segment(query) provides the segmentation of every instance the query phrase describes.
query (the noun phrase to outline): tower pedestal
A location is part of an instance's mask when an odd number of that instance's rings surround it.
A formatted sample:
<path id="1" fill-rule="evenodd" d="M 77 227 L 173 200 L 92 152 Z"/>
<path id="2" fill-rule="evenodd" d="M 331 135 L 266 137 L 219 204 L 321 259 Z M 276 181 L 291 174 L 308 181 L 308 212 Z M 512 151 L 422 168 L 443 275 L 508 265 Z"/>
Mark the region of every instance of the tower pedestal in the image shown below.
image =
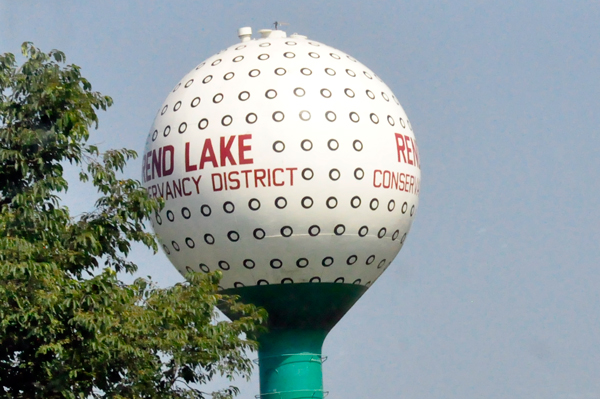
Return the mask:
<path id="1" fill-rule="evenodd" d="M 322 398 L 326 395 L 323 391 L 323 377 L 322 368 L 323 358 L 321 354 L 322 345 L 327 332 L 320 330 L 275 330 L 261 336 L 259 340 L 260 345 L 259 354 L 260 380 L 261 399 L 289 399 L 312 398 Z"/>
<path id="2" fill-rule="evenodd" d="M 268 331 L 258 337 L 261 399 L 283 399 L 322 398 L 326 395 L 323 389 L 322 364 L 322 345 L 327 334 L 368 288 L 361 285 L 328 283 L 300 283 L 293 284 L 244 287 L 224 290 L 222 294 L 239 295 L 243 302 L 257 305 L 266 309 L 268 313 Z M 236 315 L 226 313 L 231 319 Z"/>

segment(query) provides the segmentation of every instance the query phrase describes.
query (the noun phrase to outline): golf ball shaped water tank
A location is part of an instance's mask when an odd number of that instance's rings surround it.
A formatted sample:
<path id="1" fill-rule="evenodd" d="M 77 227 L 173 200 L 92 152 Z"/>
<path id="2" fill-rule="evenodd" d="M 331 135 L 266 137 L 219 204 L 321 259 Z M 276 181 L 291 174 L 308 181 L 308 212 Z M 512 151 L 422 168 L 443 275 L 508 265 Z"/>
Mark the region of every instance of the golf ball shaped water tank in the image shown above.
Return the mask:
<path id="1" fill-rule="evenodd" d="M 237 44 L 202 62 L 177 83 L 159 110 L 147 140 L 143 163 L 143 182 L 150 194 L 164 198 L 165 208 L 153 217 L 153 226 L 167 255 L 182 274 L 192 271 L 223 271 L 222 288 L 291 283 L 343 283 L 370 286 L 389 265 L 403 246 L 417 209 L 420 183 L 420 165 L 416 141 L 406 114 L 389 87 L 370 69 L 344 52 L 299 35 L 286 36 L 283 31 L 262 31 L 263 38 L 250 41 L 247 35 Z"/>

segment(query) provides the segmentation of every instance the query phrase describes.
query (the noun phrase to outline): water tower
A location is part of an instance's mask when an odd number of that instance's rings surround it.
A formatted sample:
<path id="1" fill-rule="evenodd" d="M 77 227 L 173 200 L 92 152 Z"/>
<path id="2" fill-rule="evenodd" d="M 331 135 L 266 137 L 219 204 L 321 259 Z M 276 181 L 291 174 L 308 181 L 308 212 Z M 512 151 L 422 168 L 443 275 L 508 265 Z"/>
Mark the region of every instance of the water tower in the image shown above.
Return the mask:
<path id="1" fill-rule="evenodd" d="M 269 314 L 269 332 L 259 338 L 260 397 L 264 399 L 323 398 L 321 345 L 329 331 L 388 267 L 405 242 L 417 208 L 420 183 L 420 163 L 417 145 L 409 120 L 394 94 L 372 70 L 342 51 L 297 34 L 288 36 L 282 30 L 261 30 L 255 40 L 249 27 L 238 31 L 240 42 L 201 62 L 177 83 L 159 110 L 148 137 L 143 162 L 143 182 L 151 195 L 163 197 L 167 206 L 152 219 L 153 226 L 169 259 L 183 275 L 190 271 L 222 271 L 221 292 L 239 295 L 243 301 L 265 307 Z"/>

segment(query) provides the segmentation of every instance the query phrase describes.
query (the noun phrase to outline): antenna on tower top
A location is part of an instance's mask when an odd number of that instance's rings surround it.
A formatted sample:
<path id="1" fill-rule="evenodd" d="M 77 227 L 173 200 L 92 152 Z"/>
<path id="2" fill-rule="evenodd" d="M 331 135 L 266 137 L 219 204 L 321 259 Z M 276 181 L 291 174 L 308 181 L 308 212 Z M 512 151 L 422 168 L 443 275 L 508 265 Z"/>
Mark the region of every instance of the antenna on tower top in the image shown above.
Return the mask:
<path id="1" fill-rule="evenodd" d="M 284 22 L 280 22 L 276 21 L 273 23 L 275 30 L 278 30 L 278 27 L 286 25 L 289 25 L 289 23 Z"/>

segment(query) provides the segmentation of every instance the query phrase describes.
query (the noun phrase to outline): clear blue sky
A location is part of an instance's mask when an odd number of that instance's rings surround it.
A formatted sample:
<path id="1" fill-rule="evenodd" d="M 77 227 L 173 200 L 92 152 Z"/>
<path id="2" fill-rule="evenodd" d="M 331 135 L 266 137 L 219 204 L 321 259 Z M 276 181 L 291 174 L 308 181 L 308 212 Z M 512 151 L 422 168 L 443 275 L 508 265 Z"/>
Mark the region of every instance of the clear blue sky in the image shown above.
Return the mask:
<path id="1" fill-rule="evenodd" d="M 420 209 L 408 240 L 395 262 L 331 333 L 325 344 L 325 384 L 331 399 L 352 398 L 469 399 L 600 398 L 600 159 L 600 4 L 596 1 L 340 1 L 28 1 L 0 0 L 0 52 L 18 52 L 22 41 L 32 41 L 44 50 L 55 48 L 65 51 L 69 62 L 78 64 L 97 90 L 113 97 L 116 105 L 101 117 L 100 128 L 91 139 L 107 148 L 126 146 L 141 152 L 156 111 L 174 84 L 200 61 L 237 41 L 237 27 L 268 28 L 275 20 L 288 22 L 287 33 L 297 32 L 347 52 L 374 70 L 392 88 L 410 117 L 420 147 L 423 177 Z M 182 280 L 164 256 L 135 252 L 141 275 L 151 275 L 164 286 Z M 74 185 L 69 200 L 75 210 L 89 207 L 88 193 Z M 241 383 L 243 399 L 259 393 L 256 378 L 249 384 Z M 139 178 L 139 162 L 130 167 L 129 175 Z"/>

